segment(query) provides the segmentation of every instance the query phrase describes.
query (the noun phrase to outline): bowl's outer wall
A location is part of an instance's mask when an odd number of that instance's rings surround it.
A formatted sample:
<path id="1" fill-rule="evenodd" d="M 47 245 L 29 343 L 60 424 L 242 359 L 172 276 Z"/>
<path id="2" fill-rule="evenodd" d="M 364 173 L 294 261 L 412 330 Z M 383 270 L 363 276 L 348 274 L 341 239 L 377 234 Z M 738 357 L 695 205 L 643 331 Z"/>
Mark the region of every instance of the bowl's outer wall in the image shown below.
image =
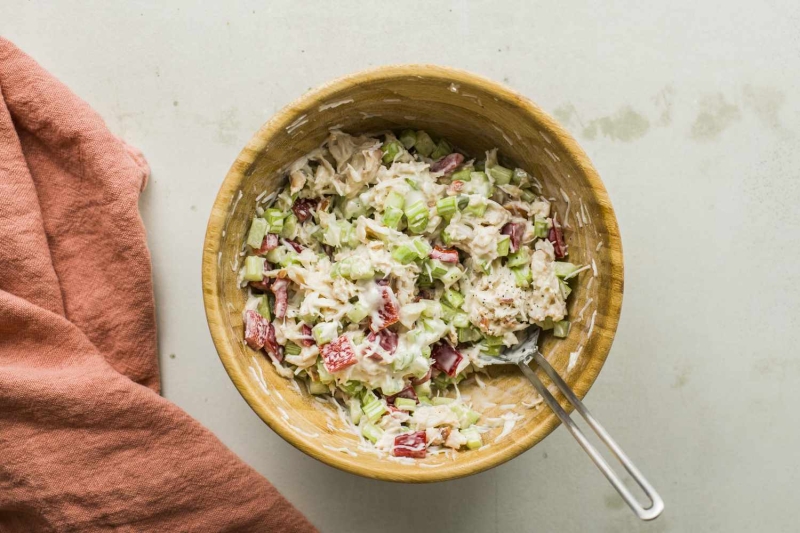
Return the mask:
<path id="1" fill-rule="evenodd" d="M 568 222 L 569 259 L 576 264 L 595 264 L 596 280 L 591 269 L 578 276 L 568 306 L 574 325 L 568 338 L 560 341 L 545 334 L 541 350 L 581 398 L 595 380 L 609 352 L 620 314 L 623 289 L 622 252 L 617 222 L 605 189 L 590 161 L 571 136 L 531 101 L 496 83 L 459 70 L 426 65 L 381 67 L 337 80 L 308 93 L 281 111 L 259 130 L 238 157 L 222 184 L 209 220 L 203 255 L 203 292 L 209 328 L 223 364 L 238 390 L 261 418 L 288 442 L 322 462 L 362 476 L 394 481 L 417 482 L 441 481 L 473 474 L 505 462 L 538 443 L 559 424 L 554 414 L 540 405 L 530 409 L 522 404 L 536 400 L 536 395 L 518 371 L 493 368 L 485 390 L 473 382 L 464 386 L 461 392 L 472 399 L 488 419 L 509 411 L 500 407 L 516 404 L 513 411 L 523 416 L 508 436 L 479 450 L 455 454 L 455 460 L 437 455 L 412 465 L 382 459 L 357 448 L 358 442 L 331 406 L 314 399 L 277 374 L 267 359 L 243 345 L 241 312 L 245 295 L 236 283 L 239 256 L 258 195 L 278 189 L 287 165 L 322 143 L 333 126 L 353 134 L 410 127 L 448 138 L 458 148 L 475 156 L 490 147 L 498 147 L 501 156 L 534 173 L 542 183 L 547 197 L 555 198 L 559 218 Z M 572 371 L 567 371 L 570 353 L 580 353 Z M 567 210 L 564 194 L 570 199 L 569 216 Z"/>

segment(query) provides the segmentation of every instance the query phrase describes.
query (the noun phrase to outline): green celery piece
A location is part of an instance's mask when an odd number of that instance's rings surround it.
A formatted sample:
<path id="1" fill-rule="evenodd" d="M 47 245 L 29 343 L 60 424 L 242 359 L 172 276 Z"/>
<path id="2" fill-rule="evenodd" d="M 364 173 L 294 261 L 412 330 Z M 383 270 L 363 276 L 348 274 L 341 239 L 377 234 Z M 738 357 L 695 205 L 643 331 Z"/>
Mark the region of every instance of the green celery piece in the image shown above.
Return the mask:
<path id="1" fill-rule="evenodd" d="M 562 320 L 554 323 L 553 334 L 556 337 L 562 338 L 566 338 L 570 330 L 570 322 L 567 320 Z"/>
<path id="2" fill-rule="evenodd" d="M 257 312 L 264 318 L 269 321 L 272 320 L 270 311 L 269 300 L 266 295 L 262 295 L 259 299 L 259 303 L 257 308 Z"/>
<path id="3" fill-rule="evenodd" d="M 271 208 L 266 210 L 265 211 L 264 216 L 268 223 L 269 227 L 268 232 L 275 234 L 280 234 L 283 228 L 284 220 L 286 214 L 279 209 L 275 208 Z"/>
<path id="4" fill-rule="evenodd" d="M 332 277 L 339 277 L 350 278 L 353 262 L 352 258 L 348 257 L 334 264 L 332 271 Z"/>
<path id="5" fill-rule="evenodd" d="M 432 404 L 435 406 L 452 404 L 455 400 L 454 398 L 444 397 L 438 396 L 432 398 Z"/>
<path id="6" fill-rule="evenodd" d="M 504 234 L 497 242 L 497 253 L 499 257 L 504 257 L 508 255 L 510 250 L 510 237 Z"/>
<path id="7" fill-rule="evenodd" d="M 449 304 L 455 309 L 461 308 L 463 304 L 465 299 L 463 295 L 459 292 L 452 289 L 447 289 L 444 293 L 443 297 L 445 301 Z"/>
<path id="8" fill-rule="evenodd" d="M 454 327 L 459 328 L 464 328 L 469 326 L 470 324 L 467 314 L 462 312 L 456 312 L 453 317 L 451 323 Z"/>
<path id="9" fill-rule="evenodd" d="M 365 390 L 361 398 L 361 404 L 363 408 L 375 402 L 377 402 L 380 400 L 378 398 L 372 390 Z"/>
<path id="10" fill-rule="evenodd" d="M 398 229 L 398 228 L 403 216 L 403 212 L 401 209 L 389 206 L 387 206 L 384 211 L 382 219 L 383 224 L 388 227 L 394 229 Z"/>
<path id="11" fill-rule="evenodd" d="M 380 387 L 381 391 L 384 396 L 391 396 L 397 394 L 402 391 L 405 385 L 402 379 L 395 379 L 392 378 L 384 380 Z"/>
<path id="12" fill-rule="evenodd" d="M 517 267 L 529 264 L 531 259 L 530 252 L 528 247 L 520 247 L 517 252 L 510 253 L 507 260 L 507 267 Z"/>
<path id="13" fill-rule="evenodd" d="M 465 168 L 453 173 L 451 177 L 453 181 L 470 181 L 471 177 L 471 172 L 474 171 L 470 168 Z"/>
<path id="14" fill-rule="evenodd" d="M 511 179 L 511 183 L 518 185 L 525 184 L 529 183 L 529 178 L 528 173 L 524 170 L 520 168 L 515 168 Z"/>
<path id="15" fill-rule="evenodd" d="M 403 150 L 402 144 L 399 141 L 393 140 L 383 144 L 382 148 L 383 156 L 382 161 L 386 164 L 392 164 L 396 158 Z"/>
<path id="16" fill-rule="evenodd" d="M 248 246 L 255 249 L 259 249 L 267 232 L 268 224 L 264 218 L 255 217 L 252 222 L 248 233 L 247 242 Z"/>
<path id="17" fill-rule="evenodd" d="M 396 398 L 394 403 L 395 407 L 401 410 L 406 411 L 414 411 L 416 408 L 416 403 L 413 399 L 401 398 Z"/>
<path id="18" fill-rule="evenodd" d="M 512 179 L 513 174 L 512 170 L 507 168 L 500 165 L 497 165 L 488 170 L 490 174 L 498 185 L 505 185 L 510 183 Z"/>
<path id="19" fill-rule="evenodd" d="M 503 337 L 501 336 L 486 336 L 484 337 L 486 345 L 491 346 L 503 346 L 504 342 L 503 341 Z"/>
<path id="20" fill-rule="evenodd" d="M 421 289 L 428 289 L 433 288 L 435 284 L 433 280 L 429 276 L 427 271 L 423 270 L 418 277 L 416 283 L 417 287 Z"/>
<path id="21" fill-rule="evenodd" d="M 536 217 L 534 221 L 534 235 L 539 238 L 547 238 L 549 233 L 550 228 L 550 224 L 548 220 L 542 218 Z"/>
<path id="22" fill-rule="evenodd" d="M 460 279 L 463 275 L 463 271 L 457 267 L 453 266 L 440 278 L 444 285 L 448 287 Z"/>
<path id="23" fill-rule="evenodd" d="M 568 262 L 554 261 L 553 263 L 554 271 L 557 277 L 561 278 L 565 278 L 574 272 L 578 268 L 573 264 Z"/>
<path id="24" fill-rule="evenodd" d="M 491 356 L 496 356 L 501 354 L 503 350 L 503 346 L 493 346 L 482 344 L 480 350 L 483 354 Z"/>
<path id="25" fill-rule="evenodd" d="M 403 131 L 400 135 L 399 140 L 407 150 L 411 149 L 415 145 L 417 138 L 417 134 L 412 130 L 408 129 Z"/>
<path id="26" fill-rule="evenodd" d="M 383 436 L 383 431 L 372 423 L 366 423 L 361 428 L 361 434 L 367 439 L 374 444 Z"/>
<path id="27" fill-rule="evenodd" d="M 559 286 L 563 296 L 565 300 L 568 298 L 572 291 L 571 287 L 569 286 L 568 282 L 565 281 L 561 279 L 559 279 Z"/>
<path id="28" fill-rule="evenodd" d="M 243 279 L 247 281 L 261 281 L 263 277 L 265 258 L 256 256 L 246 256 L 244 264 L 244 274 Z"/>
<path id="29" fill-rule="evenodd" d="M 362 409 L 368 421 L 373 423 L 379 419 L 383 414 L 387 412 L 385 404 L 381 401 L 378 401 L 365 405 L 362 404 Z"/>
<path id="30" fill-rule="evenodd" d="M 385 207 L 393 207 L 398 209 L 402 209 L 405 203 L 405 199 L 403 195 L 393 190 L 388 194 L 384 204 Z"/>
<path id="31" fill-rule="evenodd" d="M 411 240 L 411 242 L 418 254 L 418 258 L 423 259 L 429 255 L 431 251 L 431 247 L 429 243 L 424 238 L 418 237 Z"/>
<path id="32" fill-rule="evenodd" d="M 410 243 L 403 243 L 403 244 L 394 249 L 391 253 L 392 258 L 403 264 L 408 264 L 419 258 L 417 249 Z"/>
<path id="33" fill-rule="evenodd" d="M 452 237 L 446 229 L 444 229 L 441 234 L 441 238 L 442 242 L 445 246 L 449 246 L 450 245 L 452 241 Z"/>
<path id="34" fill-rule="evenodd" d="M 403 352 L 395 355 L 395 357 L 392 363 L 392 368 L 395 372 L 399 372 L 405 370 L 411 364 L 415 357 L 412 352 Z"/>
<path id="35" fill-rule="evenodd" d="M 420 400 L 420 404 L 423 397 L 430 397 L 432 393 L 431 388 L 430 380 L 426 381 L 426 382 L 419 384 L 414 387 L 415 392 Z"/>
<path id="36" fill-rule="evenodd" d="M 418 395 L 418 400 L 421 406 L 422 405 L 432 405 L 431 400 L 429 396 L 422 395 Z M 427 383 L 429 388 L 430 391 L 430 387 L 429 383 L 431 382 L 425 382 Z M 416 386 L 415 389 L 416 391 Z"/>
<path id="37" fill-rule="evenodd" d="M 526 288 L 530 286 L 532 282 L 532 273 L 530 268 L 527 264 L 526 266 L 510 268 L 515 277 L 515 282 L 518 287 Z"/>
<path id="38" fill-rule="evenodd" d="M 285 345 L 285 353 L 288 355 L 299 355 L 301 351 L 301 347 L 296 344 L 292 342 L 287 342 Z"/>
<path id="39" fill-rule="evenodd" d="M 338 325 L 333 322 L 326 323 L 326 321 L 315 325 L 312 329 L 312 334 L 318 345 L 323 345 L 332 342 L 338 335 Z"/>
<path id="40" fill-rule="evenodd" d="M 466 444 L 468 449 L 473 450 L 480 448 L 483 444 L 481 436 L 475 428 L 469 428 L 461 431 L 462 435 L 466 438 Z"/>
<path id="41" fill-rule="evenodd" d="M 308 381 L 308 389 L 309 393 L 313 395 L 317 395 L 326 394 L 330 392 L 330 390 L 328 386 L 320 382 L 316 381 Z"/>
<path id="42" fill-rule="evenodd" d="M 294 251 L 285 253 L 278 262 L 280 266 L 285 268 L 292 264 L 299 264 L 298 254 Z"/>
<path id="43" fill-rule="evenodd" d="M 428 353 L 421 356 L 414 357 L 411 363 L 406 370 L 406 373 L 413 375 L 418 379 L 422 379 L 427 373 L 430 368 L 430 363 L 429 359 L 430 355 L 430 348 L 426 346 Z"/>
<path id="44" fill-rule="evenodd" d="M 367 262 L 363 261 L 354 261 L 351 266 L 350 273 L 350 278 L 353 280 L 357 280 L 370 279 L 375 276 L 375 272 L 371 264 Z"/>
<path id="45" fill-rule="evenodd" d="M 425 302 L 426 306 L 422 312 L 422 316 L 429 317 L 436 317 L 440 316 L 442 311 L 440 303 L 436 301 L 430 300 L 420 300 Z"/>
<path id="46" fill-rule="evenodd" d="M 430 156 L 435 149 L 436 145 L 433 141 L 429 134 L 421 130 L 416 132 L 416 137 L 415 148 L 418 153 L 426 157 Z"/>
<path id="47" fill-rule="evenodd" d="M 451 323 L 455 315 L 458 311 L 446 303 L 441 301 L 440 304 L 442 311 L 442 319 L 446 322 Z"/>
<path id="48" fill-rule="evenodd" d="M 453 149 L 449 142 L 444 139 L 440 139 L 440 140 L 436 147 L 430 156 L 432 159 L 437 160 L 451 153 L 452 153 Z"/>
<path id="49" fill-rule="evenodd" d="M 481 217 L 485 214 L 487 207 L 487 202 L 485 198 L 477 197 L 470 198 L 468 206 L 464 209 L 464 213 L 467 214 L 473 215 L 477 217 Z"/>
<path id="50" fill-rule="evenodd" d="M 352 307 L 346 314 L 349 320 L 353 323 L 359 323 L 366 318 L 369 313 L 365 306 L 360 303 L 355 303 Z"/>
<path id="51" fill-rule="evenodd" d="M 465 195 L 459 195 L 457 198 L 457 207 L 459 211 L 463 211 L 469 205 L 470 201 L 470 200 L 469 196 Z"/>
<path id="52" fill-rule="evenodd" d="M 458 200 L 455 196 L 451 196 L 445 198 L 439 199 L 436 204 L 437 214 L 445 220 L 449 220 L 458 210 Z"/>
<path id="53" fill-rule="evenodd" d="M 351 398 L 347 403 L 348 404 L 349 412 L 350 417 L 353 423 L 357 425 L 360 421 L 363 414 L 359 401 L 355 398 Z"/>
<path id="54" fill-rule="evenodd" d="M 480 332 L 471 327 L 467 327 L 465 328 L 458 328 L 458 339 L 459 343 L 475 342 L 481 339 L 481 335 Z"/>
<path id="55" fill-rule="evenodd" d="M 435 279 L 439 279 L 443 276 L 448 272 L 449 268 L 440 261 L 436 259 L 431 259 L 429 262 L 430 266 L 430 270 L 431 276 Z"/>
<path id="56" fill-rule="evenodd" d="M 407 220 L 408 230 L 413 233 L 421 233 L 426 229 L 429 219 L 429 211 L 427 206 L 423 200 L 421 200 L 409 206 L 407 201 L 404 211 Z"/>
<path id="57" fill-rule="evenodd" d="M 536 196 L 532 191 L 527 189 L 523 189 L 522 192 L 521 196 L 521 200 L 530 203 L 536 200 Z"/>
<path id="58" fill-rule="evenodd" d="M 354 380 L 349 380 L 345 383 L 339 385 L 339 388 L 348 394 L 354 396 L 360 392 L 364 389 L 364 385 L 360 381 Z"/>
<path id="59" fill-rule="evenodd" d="M 323 361 L 320 359 L 317 363 L 316 367 L 319 375 L 319 381 L 326 384 L 334 382 L 334 377 L 327 370 L 324 365 Z"/>
<path id="60" fill-rule="evenodd" d="M 552 319 L 548 317 L 543 321 L 537 324 L 541 329 L 545 331 L 553 329 L 555 325 L 555 323 Z"/>
<path id="61" fill-rule="evenodd" d="M 281 232 L 281 237 L 288 239 L 293 239 L 297 236 L 298 224 L 298 220 L 295 215 L 292 213 L 287 216 L 283 222 L 283 228 Z"/>
<path id="62" fill-rule="evenodd" d="M 345 219 L 350 220 L 358 218 L 359 216 L 366 215 L 367 211 L 367 207 L 360 198 L 357 197 L 346 200 L 343 207 L 343 215 Z"/>

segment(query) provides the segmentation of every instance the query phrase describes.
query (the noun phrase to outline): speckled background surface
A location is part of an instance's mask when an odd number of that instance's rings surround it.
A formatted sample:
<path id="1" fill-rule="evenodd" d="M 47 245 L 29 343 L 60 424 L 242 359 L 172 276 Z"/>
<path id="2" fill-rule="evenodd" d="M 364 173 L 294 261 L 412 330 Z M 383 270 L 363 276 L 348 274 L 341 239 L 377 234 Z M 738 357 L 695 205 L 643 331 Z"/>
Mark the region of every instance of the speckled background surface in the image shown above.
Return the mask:
<path id="1" fill-rule="evenodd" d="M 193 2 L 43 2 L 6 0 L 0 6 L 0 30 L 100 111 L 114 131 L 145 152 L 154 174 L 140 202 L 153 256 L 165 395 L 213 430 L 226 444 L 274 483 L 324 531 L 535 531 L 796 531 L 799 433 L 795 411 L 800 397 L 799 310 L 800 292 L 800 5 L 795 2 L 520 2 L 340 2 L 334 13 L 323 2 L 238 2 L 236 7 L 194 6 Z M 562 427 L 529 453 L 491 471 L 452 483 L 422 486 L 393 485 L 344 474 L 305 456 L 272 433 L 245 404 L 221 367 L 206 329 L 200 286 L 200 257 L 207 216 L 222 178 L 244 142 L 270 115 L 305 90 L 337 76 L 375 65 L 398 62 L 431 62 L 468 69 L 505 83 L 535 100 L 574 133 L 599 169 L 617 211 L 626 259 L 626 289 L 621 322 L 612 353 L 586 401 L 665 497 L 667 510 L 655 523 L 639 524 Z"/>

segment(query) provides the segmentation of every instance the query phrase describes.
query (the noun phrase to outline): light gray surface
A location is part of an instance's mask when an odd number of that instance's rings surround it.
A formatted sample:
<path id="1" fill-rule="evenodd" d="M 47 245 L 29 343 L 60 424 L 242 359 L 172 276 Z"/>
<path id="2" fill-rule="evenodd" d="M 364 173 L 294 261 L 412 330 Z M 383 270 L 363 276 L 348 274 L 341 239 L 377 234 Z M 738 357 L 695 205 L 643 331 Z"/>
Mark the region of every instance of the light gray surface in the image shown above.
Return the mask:
<path id="1" fill-rule="evenodd" d="M 800 397 L 798 301 L 800 297 L 800 149 L 800 9 L 797 2 L 545 2 L 536 5 L 520 2 L 340 2 L 338 11 L 302 2 L 237 2 L 238 7 L 193 7 L 193 2 L 90 2 L 43 2 L 4 0 L 0 5 L 0 30 L 104 115 L 111 129 L 145 152 L 154 174 L 140 202 L 153 258 L 165 395 L 206 425 L 327 532 L 490 531 L 797 531 L 800 440 L 795 407 Z M 363 479 L 328 468 L 291 447 L 260 422 L 234 389 L 217 358 L 205 323 L 200 286 L 200 257 L 207 216 L 220 182 L 241 147 L 270 115 L 310 87 L 364 67 L 395 62 L 428 62 L 462 67 L 506 83 L 535 100 L 572 130 L 600 171 L 618 214 L 625 249 L 626 289 L 621 323 L 610 358 L 586 401 L 661 492 L 668 508 L 657 522 L 639 525 L 562 427 L 529 453 L 490 472 L 446 484 L 407 487 Z"/>

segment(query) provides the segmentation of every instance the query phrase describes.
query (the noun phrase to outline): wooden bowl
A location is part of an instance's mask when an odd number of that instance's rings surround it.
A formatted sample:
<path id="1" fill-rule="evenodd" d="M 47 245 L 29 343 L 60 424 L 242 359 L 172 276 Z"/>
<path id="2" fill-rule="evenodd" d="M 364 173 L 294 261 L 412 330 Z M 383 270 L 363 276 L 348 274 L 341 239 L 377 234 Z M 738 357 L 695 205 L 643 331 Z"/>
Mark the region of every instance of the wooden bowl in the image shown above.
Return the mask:
<path id="1" fill-rule="evenodd" d="M 542 180 L 547 197 L 557 198 L 556 208 L 562 221 L 567 213 L 565 196 L 570 197 L 567 236 L 570 262 L 595 266 L 578 276 L 568 307 L 573 326 L 568 338 L 559 340 L 545 333 L 540 349 L 581 399 L 594 382 L 608 354 L 618 322 L 623 292 L 623 261 L 617 221 L 605 189 L 594 167 L 576 141 L 556 122 L 531 101 L 501 85 L 464 71 L 428 65 L 406 65 L 377 68 L 341 78 L 303 95 L 268 121 L 242 150 L 223 182 L 209 218 L 203 253 L 203 279 L 204 301 L 210 331 L 223 365 L 245 400 L 273 430 L 298 449 L 334 467 L 370 478 L 407 482 L 432 482 L 456 478 L 484 471 L 511 459 L 538 443 L 560 423 L 554 414 L 540 403 L 534 389 L 515 368 L 492 367 L 482 389 L 475 380 L 465 381 L 461 390 L 486 417 L 497 417 L 511 409 L 522 416 L 506 438 L 493 442 L 500 428 L 483 436 L 488 445 L 479 450 L 432 456 L 409 465 L 357 449 L 358 438 L 348 431 L 333 406 L 311 397 L 292 381 L 279 376 L 267 358 L 244 345 L 241 312 L 245 295 L 236 283 L 239 256 L 258 195 L 279 188 L 285 166 L 322 143 L 331 128 L 337 127 L 352 134 L 410 127 L 429 131 L 434 137 L 443 136 L 471 155 L 493 148 Z"/>

